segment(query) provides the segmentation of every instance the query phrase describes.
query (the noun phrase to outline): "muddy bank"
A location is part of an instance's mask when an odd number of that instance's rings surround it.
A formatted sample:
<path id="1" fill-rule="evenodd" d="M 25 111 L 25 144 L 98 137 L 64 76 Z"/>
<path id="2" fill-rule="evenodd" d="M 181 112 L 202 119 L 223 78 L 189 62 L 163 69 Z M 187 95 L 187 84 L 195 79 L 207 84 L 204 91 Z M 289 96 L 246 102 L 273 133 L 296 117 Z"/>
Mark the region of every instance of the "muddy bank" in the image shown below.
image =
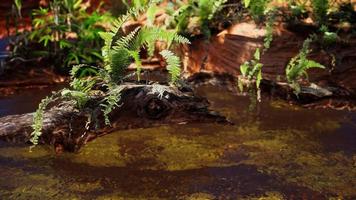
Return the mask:
<path id="1" fill-rule="evenodd" d="M 193 40 L 187 51 L 181 54 L 186 55 L 185 71 L 191 75 L 201 72 L 212 74 L 218 74 L 219 77 L 226 77 L 226 73 L 237 77 L 240 73 L 239 66 L 245 62 L 251 59 L 256 49 L 263 47 L 263 39 L 266 33 L 265 29 L 251 22 L 244 22 L 235 25 L 213 37 L 209 41 L 205 40 Z M 333 100 L 341 97 L 348 102 L 353 104 L 356 97 L 356 57 L 356 38 L 349 38 L 346 40 L 341 40 L 332 45 L 322 48 L 320 44 L 314 43 L 309 58 L 314 60 L 324 65 L 327 69 L 313 69 L 309 70 L 309 80 L 321 87 L 326 88 L 338 88 L 338 93 L 343 95 L 334 95 Z M 275 27 L 273 41 L 270 48 L 262 56 L 261 61 L 264 65 L 262 69 L 264 80 L 276 82 L 285 81 L 285 69 L 291 58 L 297 55 L 304 41 L 308 36 L 311 31 L 310 27 L 301 26 L 300 28 L 294 27 L 293 31 L 286 25 L 282 24 Z"/>

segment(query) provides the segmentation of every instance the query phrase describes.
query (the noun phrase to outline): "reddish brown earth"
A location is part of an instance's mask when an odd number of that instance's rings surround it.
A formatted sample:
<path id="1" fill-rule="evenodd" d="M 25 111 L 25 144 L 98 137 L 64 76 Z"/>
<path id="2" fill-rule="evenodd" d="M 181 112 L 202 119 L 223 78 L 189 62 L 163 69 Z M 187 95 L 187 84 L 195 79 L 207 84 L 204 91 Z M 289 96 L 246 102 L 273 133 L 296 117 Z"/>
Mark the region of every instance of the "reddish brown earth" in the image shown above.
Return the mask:
<path id="1" fill-rule="evenodd" d="M 236 76 L 240 74 L 239 69 L 240 65 L 251 58 L 258 47 L 263 47 L 263 39 L 265 34 L 265 30 L 259 27 L 252 22 L 244 22 L 235 25 L 213 37 L 208 41 L 197 40 L 192 42 L 188 51 L 188 61 L 184 69 L 190 74 L 204 71 L 216 73 L 228 73 Z M 346 41 L 334 44 L 324 49 L 322 49 L 316 45 L 312 46 L 313 51 L 310 54 L 309 58 L 317 61 L 326 66 L 326 70 L 320 69 L 313 69 L 309 70 L 309 80 L 320 85 L 332 86 L 336 86 L 344 88 L 354 95 L 356 91 L 356 39 L 352 38 Z M 262 57 L 261 61 L 264 65 L 263 70 L 263 76 L 268 79 L 275 80 L 278 76 L 283 80 L 285 72 L 285 68 L 291 58 L 297 55 L 305 39 L 310 31 L 307 27 L 294 28 L 300 31 L 293 31 L 289 30 L 284 26 L 280 25 L 275 28 L 273 41 L 270 48 Z M 335 66 L 332 65 L 332 56 L 335 56 Z"/>

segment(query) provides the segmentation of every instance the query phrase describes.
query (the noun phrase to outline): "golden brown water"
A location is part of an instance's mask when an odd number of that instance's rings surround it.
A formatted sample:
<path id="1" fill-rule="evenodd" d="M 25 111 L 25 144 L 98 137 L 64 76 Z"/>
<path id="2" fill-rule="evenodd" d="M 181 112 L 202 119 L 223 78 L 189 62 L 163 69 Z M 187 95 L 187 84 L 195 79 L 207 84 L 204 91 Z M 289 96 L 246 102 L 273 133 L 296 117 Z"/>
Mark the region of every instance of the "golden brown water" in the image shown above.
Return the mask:
<path id="1" fill-rule="evenodd" d="M 235 96 L 221 88 L 201 87 L 198 94 L 207 96 L 212 103 L 212 108 L 219 111 L 230 118 L 237 125 L 227 126 L 212 124 L 195 124 L 164 126 L 156 128 L 131 130 L 116 132 L 97 139 L 83 147 L 78 154 L 55 155 L 52 148 L 45 146 L 36 147 L 31 153 L 27 146 L 17 146 L 0 143 L 0 199 L 339 199 L 356 199 L 356 113 L 327 110 L 307 110 L 278 101 L 265 101 L 252 107 L 248 98 Z"/>

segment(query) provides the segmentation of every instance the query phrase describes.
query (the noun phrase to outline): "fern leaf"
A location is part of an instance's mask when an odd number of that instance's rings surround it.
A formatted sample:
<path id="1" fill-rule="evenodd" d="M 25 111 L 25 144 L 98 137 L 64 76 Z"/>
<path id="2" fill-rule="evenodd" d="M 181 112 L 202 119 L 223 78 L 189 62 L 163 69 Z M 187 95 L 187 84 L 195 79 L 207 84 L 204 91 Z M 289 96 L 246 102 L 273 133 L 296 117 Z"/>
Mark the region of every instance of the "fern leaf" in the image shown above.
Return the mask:
<path id="1" fill-rule="evenodd" d="M 250 4 L 250 1 L 252 0 L 244 0 L 244 4 L 245 8 L 248 8 Z"/>
<path id="2" fill-rule="evenodd" d="M 175 42 L 181 44 L 190 44 L 189 38 L 188 40 L 186 37 L 176 34 L 175 33 L 174 40 Z"/>
<path id="3" fill-rule="evenodd" d="M 325 67 L 325 66 L 319 63 L 312 60 L 307 60 L 306 63 L 306 67 L 307 69 L 314 68 L 320 68 L 324 69 Z"/>
<path id="4" fill-rule="evenodd" d="M 170 51 L 168 50 L 164 50 L 160 52 L 160 53 L 164 59 L 165 59 L 167 63 L 167 67 L 166 67 L 171 77 L 171 83 L 175 84 L 179 78 L 180 77 L 181 69 L 180 63 L 180 59 Z"/>
<path id="5" fill-rule="evenodd" d="M 249 62 L 246 62 L 240 66 L 240 71 L 243 77 L 246 77 L 247 76 L 247 72 L 249 67 Z"/>
<path id="6" fill-rule="evenodd" d="M 159 8 L 157 7 L 159 6 L 153 5 L 148 8 L 146 14 L 147 12 L 147 20 L 148 24 L 146 25 L 150 26 L 153 26 L 155 20 L 156 14 Z"/>
<path id="7" fill-rule="evenodd" d="M 123 48 L 121 49 L 114 49 L 112 53 L 111 54 L 111 60 L 110 64 L 105 67 L 108 72 L 115 82 L 121 79 L 123 76 L 125 72 L 125 71 L 131 62 L 131 56 L 128 50 Z"/>
<path id="8" fill-rule="evenodd" d="M 54 95 L 47 97 L 44 99 L 42 99 L 41 103 L 40 103 L 38 108 L 35 113 L 33 119 L 33 123 L 31 127 L 33 128 L 33 132 L 31 134 L 31 138 L 30 140 L 33 145 L 37 145 L 39 141 L 39 137 L 42 135 L 42 131 L 43 123 L 44 112 L 49 103 L 50 103 L 53 101 L 54 97 Z"/>
<path id="9" fill-rule="evenodd" d="M 138 51 L 129 51 L 130 54 L 133 59 L 134 57 L 134 59 L 136 66 L 136 72 L 138 81 L 140 81 L 140 76 L 142 68 L 142 64 L 139 53 Z"/>
<path id="10" fill-rule="evenodd" d="M 123 37 L 122 37 L 118 40 L 115 42 L 115 46 L 113 47 L 114 49 L 117 48 L 121 48 L 132 49 L 132 43 L 134 40 L 136 36 L 140 29 L 140 27 L 137 27 L 136 29 L 131 32 L 127 35 Z M 133 49 L 135 49 L 134 47 Z"/>
<path id="11" fill-rule="evenodd" d="M 102 107 L 102 111 L 104 115 L 105 124 L 110 126 L 111 125 L 109 117 L 109 115 L 115 108 L 121 106 L 118 104 L 121 98 L 121 95 L 122 87 L 115 85 L 109 87 L 110 93 L 104 100 L 106 102 L 99 105 L 103 106 Z M 114 88 L 116 89 L 113 89 Z"/>

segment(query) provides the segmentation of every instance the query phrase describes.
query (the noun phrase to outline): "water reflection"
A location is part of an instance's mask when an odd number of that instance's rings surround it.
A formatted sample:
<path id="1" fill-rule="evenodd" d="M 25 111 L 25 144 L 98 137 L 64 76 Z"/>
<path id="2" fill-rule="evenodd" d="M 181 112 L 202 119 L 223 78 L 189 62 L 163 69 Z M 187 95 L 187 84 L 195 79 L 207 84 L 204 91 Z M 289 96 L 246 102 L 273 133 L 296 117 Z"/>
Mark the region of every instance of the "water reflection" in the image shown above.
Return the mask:
<path id="1" fill-rule="evenodd" d="M 17 94 L 5 97 L 1 96 L 1 93 L 0 96 L 0 117 L 1 117 L 12 114 L 21 114 L 30 112 L 34 112 L 37 108 L 40 101 L 48 95 L 51 94 L 51 91 L 56 91 L 64 87 L 64 85 L 54 85 L 52 86 L 40 88 L 29 88 L 22 92 Z"/>
<path id="2" fill-rule="evenodd" d="M 165 126 L 154 128 L 122 131 L 113 133 L 93 141 L 76 154 L 55 155 L 50 147 L 37 147 L 33 153 L 28 153 L 28 147 L 17 147 L 0 144 L 0 195 L 8 199 L 34 199 L 47 197 L 53 199 L 73 198 L 90 199 L 237 199 L 256 199 L 263 197 L 270 199 L 327 199 L 333 197 L 341 197 L 345 199 L 352 199 L 356 197 L 356 165 L 355 144 L 356 138 L 355 113 L 326 110 L 306 110 L 278 101 L 263 101 L 257 114 L 248 112 L 249 104 L 248 97 L 237 97 L 219 88 L 201 87 L 198 93 L 208 96 L 212 103 L 212 107 L 230 117 L 237 124 L 233 126 L 225 126 L 214 124 L 196 124 Z"/>

